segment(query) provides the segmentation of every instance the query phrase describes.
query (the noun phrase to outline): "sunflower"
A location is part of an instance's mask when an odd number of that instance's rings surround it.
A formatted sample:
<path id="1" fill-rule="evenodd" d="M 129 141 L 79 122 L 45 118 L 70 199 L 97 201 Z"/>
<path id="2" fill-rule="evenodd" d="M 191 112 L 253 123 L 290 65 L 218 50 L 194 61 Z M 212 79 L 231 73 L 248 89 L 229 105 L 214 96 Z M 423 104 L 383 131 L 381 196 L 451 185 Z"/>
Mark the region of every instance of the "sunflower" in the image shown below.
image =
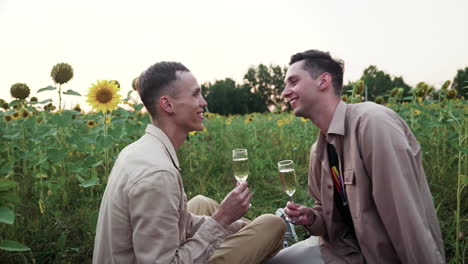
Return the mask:
<path id="1" fill-rule="evenodd" d="M 27 118 L 29 117 L 29 112 L 25 109 L 24 108 L 21 112 L 21 117 L 26 119 Z"/>
<path id="2" fill-rule="evenodd" d="M 281 127 L 287 123 L 283 120 L 281 119 L 279 120 L 277 120 L 277 126 L 280 127 Z"/>
<path id="3" fill-rule="evenodd" d="M 12 120 L 12 116 L 7 114 L 8 115 L 5 115 L 3 116 L 5 121 L 8 122 Z"/>
<path id="4" fill-rule="evenodd" d="M 93 84 L 89 89 L 89 93 L 85 96 L 89 99 L 85 101 L 91 105 L 93 109 L 103 112 L 115 110 L 120 100 L 121 95 L 117 94 L 120 90 L 114 81 L 102 80 L 104 81 L 98 81 L 97 84 Z"/>
<path id="5" fill-rule="evenodd" d="M 88 120 L 90 121 L 87 121 L 87 126 L 90 128 L 92 128 L 98 124 L 94 121 L 92 120 Z"/>
<path id="6" fill-rule="evenodd" d="M 232 118 L 227 118 L 226 120 L 226 124 L 230 125 L 232 122 Z"/>
<path id="7" fill-rule="evenodd" d="M 16 111 L 11 115 L 13 116 L 11 116 L 13 120 L 17 120 L 21 118 L 20 112 Z"/>

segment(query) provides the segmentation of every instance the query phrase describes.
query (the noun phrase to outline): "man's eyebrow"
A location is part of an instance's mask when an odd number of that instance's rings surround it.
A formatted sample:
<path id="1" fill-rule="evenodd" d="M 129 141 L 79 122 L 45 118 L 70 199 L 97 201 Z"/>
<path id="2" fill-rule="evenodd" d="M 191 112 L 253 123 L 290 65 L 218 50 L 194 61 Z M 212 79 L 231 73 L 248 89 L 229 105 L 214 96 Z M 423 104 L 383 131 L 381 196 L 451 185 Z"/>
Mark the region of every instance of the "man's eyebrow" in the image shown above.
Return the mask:
<path id="1" fill-rule="evenodd" d="M 290 81 L 292 81 L 290 80 L 296 77 L 295 75 L 293 75 L 289 76 L 284 82 L 284 85 L 288 84 L 286 83 Z"/>

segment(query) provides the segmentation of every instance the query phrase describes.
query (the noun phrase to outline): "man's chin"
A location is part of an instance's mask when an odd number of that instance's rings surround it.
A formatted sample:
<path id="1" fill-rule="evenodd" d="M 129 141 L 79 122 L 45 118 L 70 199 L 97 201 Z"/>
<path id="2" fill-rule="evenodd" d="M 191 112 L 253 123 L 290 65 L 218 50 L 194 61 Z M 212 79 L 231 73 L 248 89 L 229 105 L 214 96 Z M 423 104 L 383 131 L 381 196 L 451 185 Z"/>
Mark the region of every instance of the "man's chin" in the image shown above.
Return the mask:
<path id="1" fill-rule="evenodd" d="M 205 127 L 203 126 L 205 125 L 202 125 L 197 127 L 193 130 L 198 131 L 203 131 Z"/>

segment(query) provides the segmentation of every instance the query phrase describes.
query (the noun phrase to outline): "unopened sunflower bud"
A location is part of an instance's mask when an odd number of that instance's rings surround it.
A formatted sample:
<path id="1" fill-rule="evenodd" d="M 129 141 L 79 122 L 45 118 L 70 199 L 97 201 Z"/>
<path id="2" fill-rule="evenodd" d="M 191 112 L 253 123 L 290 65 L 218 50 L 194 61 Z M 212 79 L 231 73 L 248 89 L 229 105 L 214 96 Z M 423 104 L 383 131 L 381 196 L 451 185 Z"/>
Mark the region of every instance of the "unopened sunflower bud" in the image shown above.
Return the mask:
<path id="1" fill-rule="evenodd" d="M 361 95 L 363 94 L 365 85 L 363 81 L 358 81 L 355 85 L 354 89 L 354 93 L 357 95 Z"/>
<path id="2" fill-rule="evenodd" d="M 443 83 L 445 84 L 443 84 L 441 89 L 445 91 L 446 90 L 448 89 L 451 83 L 451 82 L 452 81 L 448 80 Z"/>
<path id="3" fill-rule="evenodd" d="M 51 76 L 56 84 L 63 84 L 69 81 L 73 76 L 73 69 L 69 64 L 65 63 L 57 63 L 53 68 L 51 72 Z"/>
<path id="4" fill-rule="evenodd" d="M 30 89 L 29 88 L 26 84 L 22 83 L 16 83 L 11 86 L 10 91 L 11 95 L 15 98 L 20 99 L 25 99 L 28 97 L 30 93 Z"/>
<path id="5" fill-rule="evenodd" d="M 379 96 L 375 99 L 375 103 L 379 104 L 383 104 L 385 100 L 384 100 L 383 96 Z"/>
<path id="6" fill-rule="evenodd" d="M 132 86 L 133 90 L 136 90 L 137 92 L 138 78 L 139 77 L 135 77 L 132 82 Z"/>
<path id="7" fill-rule="evenodd" d="M 446 97 L 448 99 L 455 99 L 457 96 L 457 90 L 452 89 L 448 91 Z"/>
<path id="8" fill-rule="evenodd" d="M 399 89 L 397 88 L 393 88 L 390 93 L 390 97 L 394 98 L 395 97 L 398 95 Z"/>

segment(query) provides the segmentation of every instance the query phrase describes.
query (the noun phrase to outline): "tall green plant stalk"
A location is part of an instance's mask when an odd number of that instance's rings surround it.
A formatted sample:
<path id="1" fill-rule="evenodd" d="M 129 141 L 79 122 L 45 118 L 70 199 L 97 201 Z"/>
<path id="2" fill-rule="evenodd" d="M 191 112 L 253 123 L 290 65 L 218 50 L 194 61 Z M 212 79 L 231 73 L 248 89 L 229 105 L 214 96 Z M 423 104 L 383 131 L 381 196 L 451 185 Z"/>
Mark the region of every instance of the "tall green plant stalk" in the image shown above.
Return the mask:
<path id="1" fill-rule="evenodd" d="M 62 95 L 61 84 L 58 84 L 58 89 L 59 87 L 58 91 L 59 99 L 59 112 L 61 112 L 62 108 Z"/>
<path id="2" fill-rule="evenodd" d="M 461 124 L 453 114 L 450 110 L 449 114 L 452 118 L 456 124 L 456 128 L 458 135 L 458 148 L 459 146 L 458 155 L 458 161 L 457 190 L 456 195 L 457 201 L 455 221 L 456 221 L 455 247 L 455 260 L 457 264 L 460 258 L 460 241 L 459 237 L 460 233 L 460 226 L 461 196 L 463 189 L 465 186 L 463 182 L 464 176 L 462 173 L 462 162 L 464 155 L 461 150 L 464 140 L 467 138 L 466 133 L 466 129 L 464 132 L 464 126 L 466 122 L 465 118 Z M 467 111 L 465 107 L 465 116 Z"/>
<path id="3" fill-rule="evenodd" d="M 109 148 L 106 146 L 104 150 L 105 154 L 104 152 L 104 175 L 103 179 L 107 179 L 109 170 Z M 108 132 L 108 127 L 107 118 L 108 114 L 106 110 L 104 113 L 104 138 L 107 138 Z M 106 181 L 107 183 L 107 180 Z"/>

